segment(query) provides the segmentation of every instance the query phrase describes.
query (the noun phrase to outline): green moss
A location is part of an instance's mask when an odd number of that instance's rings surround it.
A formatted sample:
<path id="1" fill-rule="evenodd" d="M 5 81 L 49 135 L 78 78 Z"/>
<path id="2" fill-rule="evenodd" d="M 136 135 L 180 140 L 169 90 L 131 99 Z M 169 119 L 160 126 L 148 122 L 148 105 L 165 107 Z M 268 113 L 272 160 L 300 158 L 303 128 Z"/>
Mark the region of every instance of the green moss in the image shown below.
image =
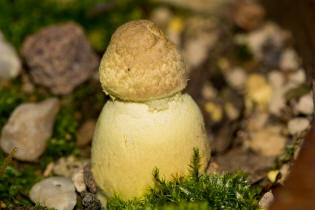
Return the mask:
<path id="1" fill-rule="evenodd" d="M 199 174 L 199 154 L 198 150 L 195 150 L 192 162 L 190 175 L 186 177 L 180 177 L 168 182 L 160 178 L 158 169 L 154 170 L 153 175 L 155 182 L 155 186 L 149 189 L 142 199 L 137 199 L 126 201 L 124 201 L 117 196 L 107 202 L 107 209 L 127 209 L 129 210 L 138 209 L 211 209 L 215 210 L 220 209 L 258 209 L 259 188 L 252 188 L 247 181 L 245 175 L 240 172 L 233 174 L 225 174 L 221 176 L 214 174 Z"/>
<path id="2" fill-rule="evenodd" d="M 40 180 L 40 176 L 35 172 L 36 170 L 33 165 L 27 164 L 23 164 L 24 169 L 19 170 L 14 166 L 11 163 L 6 169 L 4 173 L 0 179 L 0 200 L 6 203 L 8 209 L 19 206 L 32 206 L 32 203 L 28 197 L 28 193 L 30 189 L 34 184 Z M 4 162 L 5 156 L 1 151 L 0 156 L 0 168 Z"/>
<path id="3" fill-rule="evenodd" d="M 55 160 L 61 157 L 76 153 L 77 149 L 75 140 L 75 136 L 78 125 L 78 123 L 74 116 L 74 111 L 71 105 L 63 106 L 57 115 L 55 123 L 52 137 L 48 140 L 46 149 L 44 153 L 41 158 L 41 163 L 42 167 L 46 167 L 47 163 Z"/>
<path id="4" fill-rule="evenodd" d="M 0 86 L 0 134 L 3 126 L 4 126 L 8 119 L 12 111 L 20 104 L 25 101 L 26 101 L 26 97 L 22 95 L 18 89 L 19 88 L 14 87 L 6 89 Z"/>

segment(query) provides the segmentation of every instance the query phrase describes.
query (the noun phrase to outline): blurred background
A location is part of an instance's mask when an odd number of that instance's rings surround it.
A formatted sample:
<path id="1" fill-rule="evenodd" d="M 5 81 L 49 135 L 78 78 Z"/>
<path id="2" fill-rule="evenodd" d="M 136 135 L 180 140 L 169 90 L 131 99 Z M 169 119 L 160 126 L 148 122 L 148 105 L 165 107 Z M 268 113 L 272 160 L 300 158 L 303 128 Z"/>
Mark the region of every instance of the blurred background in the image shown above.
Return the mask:
<path id="1" fill-rule="evenodd" d="M 258 197 L 263 198 L 259 204 L 262 209 L 268 207 L 273 199 L 272 189 L 283 184 L 291 169 L 292 161 L 297 158 L 305 135 L 309 129 L 314 108 L 311 87 L 300 54 L 293 48 L 300 42 L 295 39 L 304 40 L 303 35 L 297 36 L 295 30 L 299 24 L 287 18 L 291 25 L 282 20 L 279 26 L 277 16 L 282 15 L 279 4 L 272 1 L 244 0 L 104 0 L 0 0 L 0 162 L 3 169 L 0 173 L 0 208 L 13 208 L 34 206 L 28 194 L 34 183 L 51 175 L 59 175 L 71 178 L 88 164 L 90 157 L 90 146 L 96 121 L 100 112 L 108 97 L 103 93 L 98 80 L 98 70 L 99 62 L 110 40 L 112 34 L 118 26 L 131 20 L 148 19 L 156 23 L 183 54 L 190 75 L 190 79 L 186 90 L 197 102 L 203 113 L 207 131 L 212 147 L 212 159 L 207 172 L 233 172 L 241 170 L 247 173 L 249 182 L 252 186 L 260 186 L 261 190 Z M 308 13 L 302 14 L 304 10 L 300 9 L 298 14 L 304 16 L 299 20 L 306 23 Z M 14 151 L 13 147 L 26 147 L 24 151 Z M 9 153 L 14 160 L 5 161 Z M 309 55 L 306 67 L 312 61 Z M 312 34 L 304 29 L 304 34 Z M 83 195 L 78 195 L 80 199 L 84 199 Z M 15 113 L 18 107 L 21 111 Z"/>

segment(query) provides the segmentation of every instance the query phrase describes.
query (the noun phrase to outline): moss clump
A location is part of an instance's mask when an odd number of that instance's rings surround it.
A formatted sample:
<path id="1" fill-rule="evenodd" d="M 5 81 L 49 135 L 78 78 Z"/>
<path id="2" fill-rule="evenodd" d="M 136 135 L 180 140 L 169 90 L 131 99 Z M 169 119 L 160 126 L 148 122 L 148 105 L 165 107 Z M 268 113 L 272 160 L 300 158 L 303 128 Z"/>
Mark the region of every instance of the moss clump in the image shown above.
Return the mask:
<path id="1" fill-rule="evenodd" d="M 76 148 L 75 136 L 78 125 L 77 119 L 75 119 L 73 107 L 69 105 L 65 105 L 67 106 L 63 106 L 57 115 L 52 136 L 47 143 L 47 147 L 41 159 L 42 168 L 46 166 L 48 162 L 54 161 L 60 157 L 67 156 L 76 152 L 77 146 Z"/>
<path id="2" fill-rule="evenodd" d="M 26 101 L 26 97 L 21 94 L 18 89 L 13 87 L 8 89 L 6 89 L 0 86 L 0 134 L 3 126 L 4 126 L 8 119 L 12 111 L 20 104 L 25 101 Z"/>
<path id="3" fill-rule="evenodd" d="M 30 189 L 34 184 L 40 180 L 40 176 L 36 173 L 36 169 L 33 166 L 25 164 L 23 170 L 17 170 L 14 166 L 10 164 L 5 170 L 0 179 L 0 200 L 4 202 L 8 209 L 19 206 L 32 206 L 32 203 L 28 197 L 28 193 Z M 1 151 L 0 156 L 0 167 L 3 165 L 5 157 Z"/>
<path id="4" fill-rule="evenodd" d="M 137 199 L 126 201 L 124 201 L 117 196 L 109 200 L 107 204 L 107 209 L 126 209 L 130 210 L 139 209 L 196 209 L 211 209 L 215 210 L 220 209 L 258 209 L 259 188 L 252 188 L 247 181 L 245 175 L 240 172 L 233 174 L 225 174 L 221 176 L 217 176 L 216 174 L 199 174 L 199 151 L 195 149 L 193 159 L 192 161 L 190 175 L 186 177 L 179 177 L 169 182 L 167 182 L 159 177 L 159 173 L 158 168 L 154 170 L 153 175 L 155 182 L 155 186 L 149 189 L 142 199 Z"/>

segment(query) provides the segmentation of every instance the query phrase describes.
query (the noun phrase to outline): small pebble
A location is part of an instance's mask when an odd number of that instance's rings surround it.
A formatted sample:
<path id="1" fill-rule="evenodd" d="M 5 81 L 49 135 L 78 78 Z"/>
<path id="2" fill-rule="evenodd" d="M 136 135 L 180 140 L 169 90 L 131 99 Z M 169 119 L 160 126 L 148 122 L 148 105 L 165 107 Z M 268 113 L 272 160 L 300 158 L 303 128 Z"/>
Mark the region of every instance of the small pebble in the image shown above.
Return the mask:
<path id="1" fill-rule="evenodd" d="M 39 202 L 40 204 L 49 208 L 55 208 L 59 210 L 72 210 L 76 204 L 76 195 L 74 186 L 70 179 L 62 177 L 50 177 L 39 182 L 34 185 L 30 191 L 30 198 L 34 203 Z"/>
<path id="2" fill-rule="evenodd" d="M 308 94 L 303 96 L 299 99 L 298 103 L 297 103 L 295 108 L 297 112 L 307 115 L 309 115 L 313 114 L 314 111 L 313 98 L 312 94 Z"/>
<path id="3" fill-rule="evenodd" d="M 73 175 L 72 178 L 72 180 L 74 184 L 76 191 L 80 193 L 84 191 L 86 191 L 86 186 L 84 180 L 84 176 L 83 169 Z"/>
<path id="4" fill-rule="evenodd" d="M 265 156 L 274 156 L 282 154 L 285 148 L 286 141 L 285 137 L 281 135 L 281 127 L 279 126 L 269 126 L 265 128 L 252 133 L 251 138 L 250 144 L 250 148 L 256 152 Z"/>
<path id="5" fill-rule="evenodd" d="M 1 31 L 0 34 L 0 79 L 2 79 L 6 80 L 14 78 L 20 73 L 21 69 L 21 62 L 14 48 L 7 42 L 6 42 L 2 36 Z"/>
<path id="6" fill-rule="evenodd" d="M 64 157 L 63 157 L 59 159 L 54 163 L 53 172 L 56 175 L 63 176 L 69 178 L 70 178 L 76 173 L 83 169 L 86 164 L 87 164 L 88 160 L 76 160 L 74 156 L 70 155 L 72 156 Z"/>
<path id="7" fill-rule="evenodd" d="M 14 154 L 14 158 L 25 161 L 34 161 L 44 152 L 46 148 L 46 144 L 47 140 L 51 137 L 54 123 L 56 115 L 59 109 L 59 100 L 55 98 L 51 98 L 39 103 L 25 103 L 20 105 L 15 109 L 11 115 L 7 124 L 3 127 L 1 135 L 0 144 L 4 152 L 9 153 L 12 149 L 16 147 L 17 149 L 16 153 Z"/>
<path id="8" fill-rule="evenodd" d="M 85 192 L 81 194 L 83 198 L 82 199 L 82 204 L 85 210 L 98 210 L 102 209 L 102 205 L 100 201 L 97 197 L 96 194 L 91 193 L 87 192 Z"/>
<path id="9" fill-rule="evenodd" d="M 274 199 L 274 197 L 271 191 L 270 191 L 266 193 L 265 193 L 259 202 L 259 207 L 265 209 L 267 209 L 273 201 Z"/>
<path id="10" fill-rule="evenodd" d="M 259 107 L 264 108 L 268 105 L 272 94 L 272 89 L 271 85 L 268 84 L 264 76 L 263 76 L 259 74 L 251 74 L 248 79 L 246 83 L 247 101 L 247 106 L 252 106 L 256 103 Z"/>
<path id="11" fill-rule="evenodd" d="M 231 71 L 232 72 L 227 72 L 226 75 L 227 82 L 228 82 L 230 86 L 238 90 L 242 90 L 245 86 L 247 77 L 247 75 L 243 69 L 239 68 L 236 68 Z"/>
<path id="12" fill-rule="evenodd" d="M 293 49 L 286 49 L 283 53 L 280 59 L 280 69 L 283 70 L 297 70 L 299 67 L 299 59 L 296 53 Z"/>
<path id="13" fill-rule="evenodd" d="M 310 123 L 308 119 L 300 117 L 292 119 L 288 122 L 288 130 L 291 135 L 299 134 L 304 131 L 309 127 Z"/>

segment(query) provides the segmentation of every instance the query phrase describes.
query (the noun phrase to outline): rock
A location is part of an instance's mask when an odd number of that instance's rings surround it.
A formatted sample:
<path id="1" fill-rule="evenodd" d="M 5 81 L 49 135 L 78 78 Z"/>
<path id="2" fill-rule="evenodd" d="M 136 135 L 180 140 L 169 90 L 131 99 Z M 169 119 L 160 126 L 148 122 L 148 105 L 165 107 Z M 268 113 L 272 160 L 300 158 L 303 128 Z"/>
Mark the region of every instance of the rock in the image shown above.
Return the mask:
<path id="1" fill-rule="evenodd" d="M 1 31 L 0 34 L 0 79 L 8 80 L 9 79 L 14 78 L 20 73 L 21 69 L 21 62 L 14 48 L 7 42 L 6 42 L 2 36 Z"/>
<path id="2" fill-rule="evenodd" d="M 169 8 L 165 7 L 159 7 L 155 9 L 154 9 L 151 15 L 151 18 L 149 18 L 161 28 L 163 29 L 167 26 L 173 15 Z"/>
<path id="3" fill-rule="evenodd" d="M 286 49 L 282 54 L 280 59 L 280 63 L 279 65 L 281 70 L 297 70 L 299 67 L 299 59 L 296 53 L 293 49 Z"/>
<path id="4" fill-rule="evenodd" d="M 278 181 L 279 183 L 283 185 L 285 181 L 288 177 L 288 176 L 290 173 L 290 168 L 289 164 L 285 164 L 281 166 L 280 171 L 281 176 L 280 177 Z"/>
<path id="5" fill-rule="evenodd" d="M 221 121 L 223 117 L 223 109 L 220 105 L 213 102 L 207 102 L 204 107 L 205 110 L 209 115 L 211 119 L 214 123 L 217 123 Z"/>
<path id="6" fill-rule="evenodd" d="M 256 28 L 260 25 L 264 18 L 265 14 L 264 8 L 260 5 L 253 1 L 249 0 L 243 0 L 236 3 L 236 6 L 232 14 L 234 23 L 239 27 L 246 30 L 252 30 Z"/>
<path id="7" fill-rule="evenodd" d="M 268 209 L 272 202 L 273 202 L 274 198 L 274 197 L 271 191 L 267 192 L 266 192 L 260 200 L 259 203 L 259 207 L 263 209 Z"/>
<path id="8" fill-rule="evenodd" d="M 219 38 L 219 32 L 217 24 L 213 20 L 209 18 L 204 18 L 197 16 L 190 18 L 186 21 L 186 25 L 184 33 L 183 53 L 189 67 L 190 68 L 194 68 L 199 66 L 204 63 L 209 56 L 209 50 L 213 49 L 216 45 Z"/>
<path id="9" fill-rule="evenodd" d="M 242 68 L 236 67 L 238 68 L 235 68 L 231 71 L 229 71 L 225 74 L 226 78 L 227 81 L 230 86 L 238 90 L 243 90 L 245 86 L 247 78 L 247 74 L 245 72 Z"/>
<path id="10" fill-rule="evenodd" d="M 84 178 L 83 169 L 81 169 L 81 170 L 73 175 L 72 178 L 73 183 L 77 192 L 82 193 L 80 192 L 86 191 L 86 186 L 84 182 Z"/>
<path id="11" fill-rule="evenodd" d="M 227 116 L 230 120 L 236 120 L 240 115 L 240 110 L 235 107 L 231 102 L 227 102 L 226 104 L 225 102 L 224 109 Z"/>
<path id="12" fill-rule="evenodd" d="M 8 122 L 3 128 L 1 135 L 1 139 L 0 144 L 2 149 L 8 154 L 12 149 L 16 147 L 17 151 L 14 156 L 17 159 L 25 161 L 34 161 L 45 151 L 46 145 L 47 140 L 51 137 L 53 129 L 53 125 L 55 120 L 56 115 L 59 109 L 59 100 L 55 98 L 51 98 L 39 103 L 25 103 L 17 107 L 13 112 L 10 117 Z"/>
<path id="13" fill-rule="evenodd" d="M 75 189 L 73 184 L 70 179 L 62 177 L 51 177 L 43 180 L 34 185 L 30 191 L 29 195 L 31 200 L 49 208 L 55 208 L 59 210 L 72 210 L 76 204 L 76 198 Z"/>
<path id="14" fill-rule="evenodd" d="M 262 129 L 266 124 L 269 118 L 269 117 L 268 113 L 264 112 L 256 112 L 252 114 L 248 120 L 247 129 L 249 131 L 256 131 Z"/>
<path id="15" fill-rule="evenodd" d="M 296 117 L 298 118 L 291 119 L 288 123 L 288 130 L 291 135 L 299 134 L 307 129 L 310 125 L 310 123 L 308 119 L 300 117 Z"/>
<path id="16" fill-rule="evenodd" d="M 88 160 L 76 160 L 74 156 L 70 155 L 72 156 L 64 157 L 63 157 L 57 160 L 54 164 L 54 166 L 52 170 L 55 175 L 63 176 L 69 178 L 70 178 L 84 168 L 85 164 L 86 166 L 88 162 Z"/>
<path id="17" fill-rule="evenodd" d="M 295 110 L 299 113 L 306 114 L 304 115 L 309 115 L 313 114 L 314 110 L 313 99 L 312 93 L 305 95 L 301 97 L 295 107 Z"/>
<path id="18" fill-rule="evenodd" d="M 27 63 L 30 68 L 30 74 L 35 83 L 47 87 L 55 94 L 65 95 L 70 93 L 77 86 L 92 76 L 98 65 L 98 59 L 96 55 L 92 50 L 90 44 L 85 36 L 82 28 L 78 25 L 74 23 L 69 23 L 61 25 L 56 25 L 44 28 L 37 33 L 27 38 L 23 44 L 21 52 Z"/>
<path id="19" fill-rule="evenodd" d="M 297 87 L 302 84 L 306 82 L 306 77 L 305 70 L 303 69 L 299 69 L 299 70 L 294 72 L 290 72 L 289 77 L 289 81 L 288 86 L 289 88 L 293 88 Z"/>
<path id="20" fill-rule="evenodd" d="M 93 174 L 91 170 L 91 164 L 87 164 L 84 168 L 84 172 L 83 170 L 84 176 L 84 181 L 87 187 L 88 191 L 95 194 L 97 191 L 97 186 L 93 176 Z"/>
<path id="21" fill-rule="evenodd" d="M 91 141 L 93 136 L 96 123 L 95 120 L 88 120 L 81 126 L 77 134 L 77 138 L 76 138 L 78 147 L 79 146 L 83 146 L 88 145 Z"/>
<path id="22" fill-rule="evenodd" d="M 204 99 L 207 100 L 215 99 L 216 98 L 218 94 L 216 89 L 209 83 L 204 83 L 203 88 L 202 86 L 202 91 L 201 93 Z"/>
<path id="23" fill-rule="evenodd" d="M 256 131 L 252 133 L 249 145 L 252 150 L 262 155 L 267 156 L 274 156 L 282 154 L 284 151 L 286 142 L 286 138 L 285 137 L 281 135 L 281 127 L 279 126 L 267 126 L 266 128 L 259 130 Z"/>
<path id="24" fill-rule="evenodd" d="M 285 85 L 285 81 L 283 73 L 278 71 L 273 71 L 268 74 L 268 81 L 271 85 L 273 90 L 270 100 L 269 105 L 269 109 L 270 113 L 274 114 L 274 115 L 278 116 L 281 114 L 281 110 L 285 108 L 286 105 L 285 94 L 288 89 L 288 87 L 289 86 Z"/>
<path id="25" fill-rule="evenodd" d="M 290 35 L 287 31 L 283 30 L 277 25 L 271 22 L 267 22 L 261 27 L 253 31 L 247 35 L 240 35 L 236 36 L 236 43 L 241 44 L 247 44 L 252 52 L 256 58 L 261 59 L 263 59 L 264 55 L 264 52 L 266 45 L 273 48 L 273 51 L 279 51 L 276 49 L 280 49 L 283 48 L 287 40 L 289 39 Z"/>
<path id="26" fill-rule="evenodd" d="M 266 79 L 262 75 L 256 74 L 251 74 L 248 78 L 247 82 L 246 83 L 246 104 L 248 108 L 252 108 L 255 104 L 262 108 L 265 108 L 269 103 L 272 93 L 272 87 L 267 83 Z"/>
<path id="27" fill-rule="evenodd" d="M 95 194 L 87 192 L 83 192 L 85 193 L 82 193 L 82 206 L 83 206 L 85 210 L 100 210 L 102 209 L 102 205 L 100 201 Z"/>

